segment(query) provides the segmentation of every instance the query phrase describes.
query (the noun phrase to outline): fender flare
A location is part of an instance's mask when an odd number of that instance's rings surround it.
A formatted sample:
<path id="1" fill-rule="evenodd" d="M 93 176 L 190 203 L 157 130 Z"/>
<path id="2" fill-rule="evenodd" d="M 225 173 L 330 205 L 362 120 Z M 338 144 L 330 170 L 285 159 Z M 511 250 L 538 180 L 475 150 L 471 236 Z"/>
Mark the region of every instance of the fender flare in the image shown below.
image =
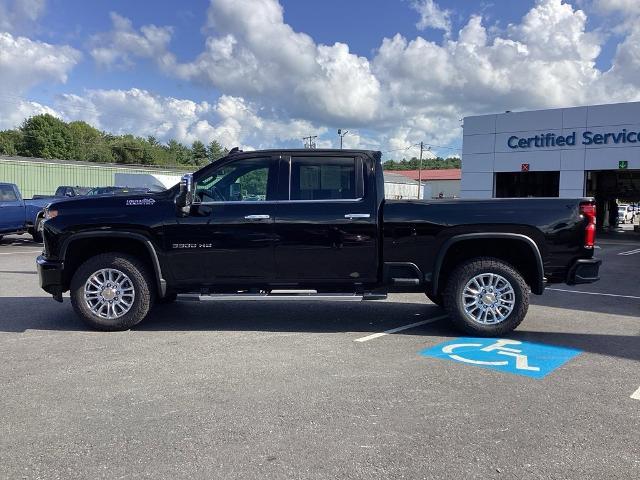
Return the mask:
<path id="1" fill-rule="evenodd" d="M 129 232 L 107 231 L 85 231 L 71 235 L 65 240 L 60 250 L 60 259 L 64 261 L 66 256 L 68 247 L 73 241 L 86 238 L 124 238 L 134 240 L 143 244 L 146 248 L 150 256 L 158 291 L 160 297 L 166 296 L 167 284 L 162 274 L 162 270 L 156 250 L 151 241 L 146 237 L 141 234 Z"/>
<path id="2" fill-rule="evenodd" d="M 533 239 L 526 235 L 511 233 L 487 232 L 485 233 L 474 233 L 457 235 L 450 238 L 443 244 L 436 260 L 431 288 L 433 294 L 437 295 L 439 284 L 439 279 L 442 265 L 448 251 L 453 245 L 462 241 L 478 239 L 503 239 L 514 240 L 525 243 L 531 250 L 534 256 L 536 265 L 536 281 L 532 288 L 533 293 L 540 294 L 544 291 L 544 269 L 542 257 L 538 246 Z"/>

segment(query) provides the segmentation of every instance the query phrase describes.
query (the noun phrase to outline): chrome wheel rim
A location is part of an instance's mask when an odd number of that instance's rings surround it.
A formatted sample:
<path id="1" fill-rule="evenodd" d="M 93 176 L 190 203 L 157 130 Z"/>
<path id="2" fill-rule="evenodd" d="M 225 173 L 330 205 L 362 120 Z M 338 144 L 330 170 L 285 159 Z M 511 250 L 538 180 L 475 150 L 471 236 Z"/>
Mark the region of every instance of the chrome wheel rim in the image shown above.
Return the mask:
<path id="1" fill-rule="evenodd" d="M 502 276 L 494 273 L 483 273 L 473 277 L 465 286 L 462 293 L 462 298 L 465 314 L 468 318 L 477 323 L 484 325 L 492 325 L 500 323 L 506 320 L 512 312 L 515 306 L 515 292 L 510 282 Z"/>
<path id="2" fill-rule="evenodd" d="M 127 314 L 132 307 L 135 299 L 135 290 L 132 281 L 126 274 L 121 271 L 116 269 L 109 268 L 99 270 L 90 275 L 85 284 L 84 291 L 84 296 L 87 307 L 89 308 L 93 315 L 103 319 L 117 319 Z"/>

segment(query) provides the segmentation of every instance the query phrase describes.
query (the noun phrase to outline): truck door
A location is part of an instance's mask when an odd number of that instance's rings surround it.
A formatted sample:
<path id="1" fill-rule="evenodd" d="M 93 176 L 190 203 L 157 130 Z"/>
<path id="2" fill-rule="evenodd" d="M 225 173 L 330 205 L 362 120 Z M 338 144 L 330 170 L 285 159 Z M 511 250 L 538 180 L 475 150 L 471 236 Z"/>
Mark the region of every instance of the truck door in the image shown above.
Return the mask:
<path id="1" fill-rule="evenodd" d="M 184 284 L 233 285 L 247 286 L 268 282 L 275 277 L 274 246 L 274 221 L 276 204 L 271 201 L 276 191 L 278 160 L 269 156 L 262 155 L 254 157 L 244 157 L 213 165 L 208 169 L 203 170 L 194 178 L 195 186 L 194 204 L 188 217 L 177 219 L 176 223 L 167 227 L 167 240 L 166 250 L 169 254 L 172 271 L 177 281 Z"/>
<path id="2" fill-rule="evenodd" d="M 15 186 L 11 184 L 0 184 L 0 232 L 12 232 L 23 229 L 25 225 L 25 208 L 21 197 Z"/>
<path id="3" fill-rule="evenodd" d="M 378 268 L 377 241 L 378 224 L 374 182 L 370 182 L 371 168 L 363 157 L 351 154 L 330 155 L 310 152 L 283 157 L 281 161 L 280 190 L 281 199 L 275 221 L 275 232 L 278 239 L 275 248 L 277 279 L 279 283 L 295 285 L 301 283 L 354 284 L 376 281 Z"/>

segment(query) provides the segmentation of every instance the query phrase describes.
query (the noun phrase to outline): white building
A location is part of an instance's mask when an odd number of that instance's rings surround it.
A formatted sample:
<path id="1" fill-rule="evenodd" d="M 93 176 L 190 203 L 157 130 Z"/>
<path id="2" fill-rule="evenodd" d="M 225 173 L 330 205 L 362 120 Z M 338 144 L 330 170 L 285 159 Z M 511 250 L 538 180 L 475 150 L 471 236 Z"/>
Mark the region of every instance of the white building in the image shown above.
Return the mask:
<path id="1" fill-rule="evenodd" d="M 640 202 L 640 103 L 628 103 L 474 116 L 464 118 L 461 194 L 463 198 L 550 196 L 572 197 L 595 196 L 602 204 L 615 199 L 626 202 Z"/>
<path id="2" fill-rule="evenodd" d="M 426 199 L 456 198 L 460 197 L 460 187 L 461 169 L 447 169 L 433 170 L 423 169 L 422 171 L 414 170 L 384 170 L 385 186 L 385 192 L 386 198 L 392 199 L 409 198 L 417 198 L 418 184 L 422 184 L 422 190 L 420 198 Z"/>

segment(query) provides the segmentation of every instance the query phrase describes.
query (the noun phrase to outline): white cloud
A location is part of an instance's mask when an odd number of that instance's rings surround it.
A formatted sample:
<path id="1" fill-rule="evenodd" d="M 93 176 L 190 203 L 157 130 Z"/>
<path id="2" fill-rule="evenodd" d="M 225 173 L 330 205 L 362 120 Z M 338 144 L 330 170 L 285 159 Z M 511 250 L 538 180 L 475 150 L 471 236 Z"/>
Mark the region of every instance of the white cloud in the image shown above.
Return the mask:
<path id="1" fill-rule="evenodd" d="M 384 110 L 402 125 L 391 132 L 389 143 L 398 149 L 423 136 L 430 139 L 440 137 L 439 144 L 460 136 L 458 119 L 466 115 L 511 110 L 567 106 L 616 101 L 640 100 L 639 42 L 632 33 L 619 47 L 611 71 L 601 72 L 594 63 L 599 54 L 602 38 L 586 30 L 587 18 L 584 12 L 558 0 L 539 0 L 518 24 L 511 25 L 501 34 L 489 35 L 480 16 L 472 16 L 455 38 L 447 38 L 441 43 L 430 42 L 420 37 L 410 41 L 400 35 L 384 40 L 373 61 L 373 71 L 383 87 L 383 96 L 388 105 Z"/>
<path id="2" fill-rule="evenodd" d="M 0 0 L 0 31 L 16 33 L 27 27 L 31 26 L 44 12 L 46 5 L 46 0 Z"/>
<path id="3" fill-rule="evenodd" d="M 633 17 L 640 15 L 640 6 L 637 0 L 595 0 L 595 7 L 603 13 L 622 13 L 626 15 L 635 16 Z"/>
<path id="4" fill-rule="evenodd" d="M 92 48 L 90 52 L 95 61 L 100 65 L 106 67 L 129 67 L 133 66 L 135 58 L 151 58 L 161 64 L 165 61 L 165 56 L 168 55 L 167 48 L 173 33 L 172 27 L 167 26 L 159 27 L 152 24 L 142 26 L 138 32 L 134 28 L 130 20 L 112 11 L 110 15 L 114 29 L 108 32 L 93 35 L 91 39 Z"/>
<path id="5" fill-rule="evenodd" d="M 39 84 L 56 83 L 65 83 L 70 72 L 81 59 L 80 52 L 68 46 L 59 46 L 15 36 L 9 33 L 0 33 L 0 129 L 13 128 L 22 122 L 26 117 L 40 113 L 55 113 L 51 108 L 26 99 L 22 96 L 31 88 Z"/>
<path id="6" fill-rule="evenodd" d="M 21 93 L 38 84 L 49 82 L 66 82 L 69 72 L 82 58 L 80 52 L 71 47 L 54 45 L 38 41 L 34 41 L 24 37 L 15 37 L 9 33 L 0 33 L 0 93 Z"/>
<path id="7" fill-rule="evenodd" d="M 380 84 L 370 70 L 369 60 L 350 53 L 347 44 L 337 43 L 330 45 L 317 44 L 308 35 L 294 31 L 284 20 L 282 6 L 275 0 L 248 0 L 241 2 L 233 0 L 217 0 L 209 5 L 207 27 L 216 33 L 207 38 L 205 51 L 192 62 L 179 63 L 173 58 L 165 63 L 165 70 L 186 79 L 209 85 L 229 94 L 260 100 L 263 104 L 285 109 L 291 116 L 309 118 L 327 123 L 340 122 L 364 124 L 373 120 L 378 114 Z"/>
<path id="8" fill-rule="evenodd" d="M 412 7 L 420 14 L 420 18 L 416 25 L 419 30 L 424 30 L 430 28 L 441 30 L 443 30 L 447 33 L 450 33 L 451 29 L 450 11 L 439 7 L 434 0 L 413 0 Z"/>
<path id="9" fill-rule="evenodd" d="M 261 111 L 257 106 L 241 98 L 223 95 L 214 104 L 154 95 L 145 90 L 132 89 L 128 90 L 88 90 L 83 96 L 67 94 L 58 97 L 56 108 L 66 120 L 82 119 L 99 128 L 116 134 L 131 133 L 141 136 L 153 135 L 161 141 L 175 139 L 188 145 L 197 139 L 206 143 L 215 139 L 227 147 L 239 146 L 247 148 L 265 148 L 280 142 L 299 140 L 310 131 L 325 132 L 322 128 L 302 120 L 281 120 L 270 112 Z"/>
<path id="10" fill-rule="evenodd" d="M 137 57 L 154 58 L 164 73 L 208 86 L 225 95 L 218 102 L 215 122 L 194 123 L 175 132 L 182 138 L 191 138 L 197 131 L 201 135 L 222 135 L 240 143 L 249 141 L 251 128 L 263 133 L 266 128 L 279 129 L 277 118 L 305 119 L 301 136 L 309 134 L 311 126 L 324 125 L 333 133 L 337 125 L 367 132 L 369 139 L 349 138 L 349 146 L 381 145 L 383 149 L 405 148 L 423 140 L 444 146 L 460 137 L 460 119 L 465 115 L 523 109 L 553 107 L 639 99 L 640 71 L 638 29 L 628 29 L 608 72 L 599 70 L 595 63 L 605 38 L 587 29 L 587 14 L 560 0 L 537 0 L 521 21 L 500 29 L 493 25 L 488 30 L 481 15 L 472 15 L 457 33 L 451 31 L 451 13 L 431 0 L 414 0 L 412 6 L 419 14 L 418 29 L 435 28 L 447 33 L 439 43 L 418 36 L 410 40 L 399 34 L 384 39 L 371 59 L 352 54 L 347 44 L 322 45 L 284 22 L 283 9 L 278 0 L 214 0 L 209 5 L 204 31 L 207 35 L 203 51 L 193 61 L 181 62 L 167 50 L 171 35 L 171 28 L 148 26 L 136 31 L 128 20 L 113 14 L 114 30 L 106 37 L 100 37 L 100 49 L 93 55 L 105 64 L 130 63 Z M 327 135 L 318 142 L 338 145 L 337 135 Z M 611 0 L 611 8 L 628 8 L 626 0 Z M 257 134 L 250 144 L 259 145 L 268 138 Z M 299 125 L 302 120 L 293 120 L 286 126 Z M 224 111 L 234 111 L 227 119 Z"/>
<path id="11" fill-rule="evenodd" d="M 20 99 L 9 99 L 3 98 L 0 94 L 0 130 L 11 129 L 21 124 L 24 119 L 34 115 L 48 113 L 59 117 L 59 113 L 47 106 L 36 102 Z"/>
<path id="12" fill-rule="evenodd" d="M 113 30 L 94 37 L 91 52 L 97 62 L 110 66 L 127 66 L 142 58 L 153 59 L 163 73 L 208 87 L 221 96 L 213 103 L 155 96 L 144 90 L 92 90 L 79 95 L 66 95 L 54 106 L 68 118 L 80 115 L 102 128 L 116 132 L 126 131 L 183 141 L 218 139 L 228 146 L 266 147 L 294 141 L 301 143 L 301 137 L 324 132 L 317 146 L 338 146 L 337 126 L 354 132 L 345 138 L 345 146 L 396 150 L 409 156 L 418 153 L 412 146 L 421 141 L 445 146 L 461 137 L 460 119 L 467 115 L 504 111 L 640 100 L 640 23 L 634 15 L 638 1 L 598 0 L 599 11 L 611 13 L 610 22 L 620 17 L 621 39 L 609 70 L 602 70 L 595 64 L 606 38 L 590 29 L 586 13 L 561 0 L 537 0 L 521 20 L 504 28 L 488 24 L 481 15 L 471 15 L 457 32 L 451 29 L 451 13 L 429 0 L 417 0 L 412 4 L 419 14 L 418 27 L 442 29 L 446 34 L 436 43 L 419 35 L 409 39 L 399 34 L 384 39 L 370 58 L 354 55 L 346 44 L 323 45 L 285 23 L 282 6 L 275 0 L 214 0 L 209 5 L 204 33 L 207 37 L 202 52 L 190 61 L 181 61 L 168 50 L 173 29 L 148 25 L 136 29 L 128 19 L 112 13 Z M 42 81 L 62 82 L 79 57 L 76 51 L 44 44 L 6 34 L 0 37 L 0 89 L 23 91 Z M 34 49 L 34 54 L 21 59 L 21 49 L 12 45 L 8 58 L 2 45 L 21 41 L 25 50 Z"/>

